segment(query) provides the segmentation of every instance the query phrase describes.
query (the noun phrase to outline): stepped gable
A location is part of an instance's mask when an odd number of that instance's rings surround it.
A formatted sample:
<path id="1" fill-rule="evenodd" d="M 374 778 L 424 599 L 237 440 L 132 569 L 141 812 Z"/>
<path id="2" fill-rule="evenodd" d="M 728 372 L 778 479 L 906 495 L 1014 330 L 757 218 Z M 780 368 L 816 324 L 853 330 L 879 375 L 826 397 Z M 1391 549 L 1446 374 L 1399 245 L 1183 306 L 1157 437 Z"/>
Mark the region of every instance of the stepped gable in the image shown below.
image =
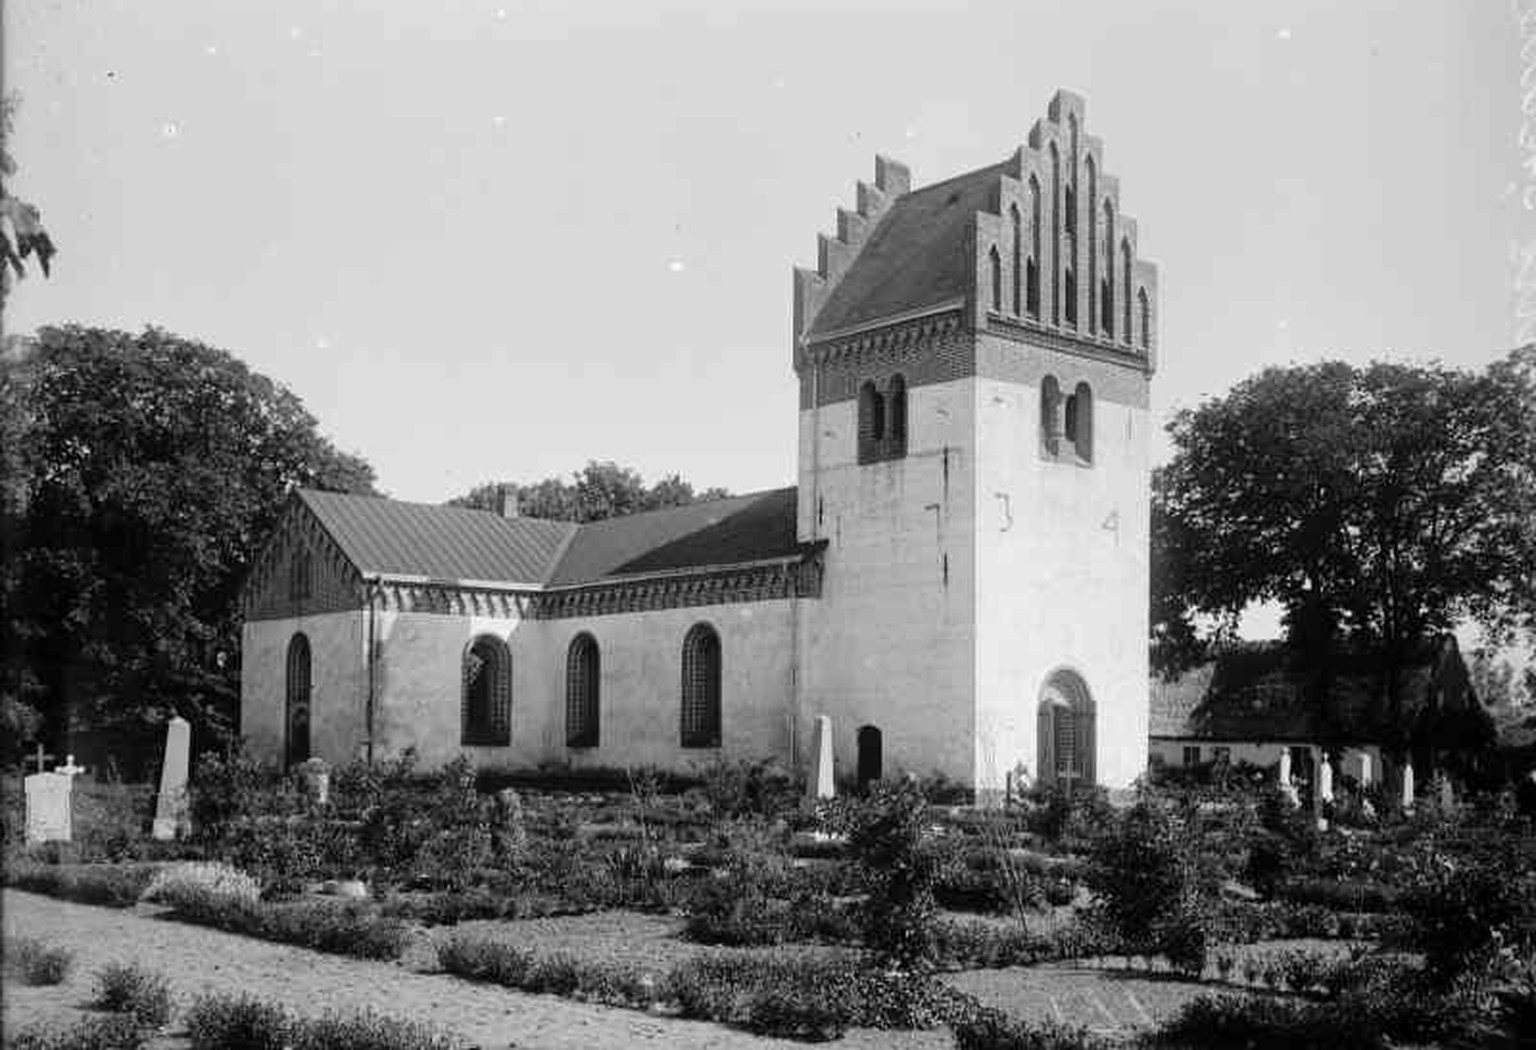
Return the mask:
<path id="1" fill-rule="evenodd" d="M 1155 354 L 1157 270 L 1137 253 L 1137 222 L 1121 213 L 1118 178 L 1103 171 L 1103 142 L 1084 130 L 1085 100 L 1070 92 L 1058 90 L 1022 145 L 1007 159 L 913 191 L 907 167 L 878 156 L 875 186 L 860 182 L 857 213 L 839 209 L 837 237 L 820 236 L 818 268 L 794 273 L 796 366 L 805 348 L 843 335 L 950 309 L 964 312 L 968 328 L 1054 331 L 1133 357 L 1150 372 Z M 1036 275 L 1031 286 L 1024 273 L 1031 265 Z"/>

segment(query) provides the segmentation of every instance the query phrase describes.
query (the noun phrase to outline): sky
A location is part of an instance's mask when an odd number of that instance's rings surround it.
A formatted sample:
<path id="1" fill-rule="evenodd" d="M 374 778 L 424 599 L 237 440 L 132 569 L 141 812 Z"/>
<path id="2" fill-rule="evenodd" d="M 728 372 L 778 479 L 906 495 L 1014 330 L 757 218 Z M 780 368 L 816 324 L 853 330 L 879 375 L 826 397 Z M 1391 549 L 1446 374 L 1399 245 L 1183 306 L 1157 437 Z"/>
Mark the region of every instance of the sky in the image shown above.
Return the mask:
<path id="1" fill-rule="evenodd" d="M 1061 86 L 1087 97 L 1086 131 L 1100 136 L 1145 257 L 1160 264 L 1161 334 L 1151 409 L 1160 421 L 1268 365 L 1322 359 L 1416 358 L 1480 369 L 1517 342 L 1516 263 L 1525 242 L 1536 262 L 1536 214 L 1521 205 L 1536 176 L 1522 166 L 1519 14 L 1536 0 L 1069 2 L 799 3 L 340 2 L 336 0 L 14 0 L 5 6 L 5 90 L 19 94 L 11 190 L 38 205 L 59 251 L 51 279 L 31 276 L 12 293 L 6 331 L 69 322 L 137 330 L 150 324 L 224 348 L 296 392 L 337 445 L 366 457 L 395 498 L 440 502 L 489 479 L 536 481 L 599 459 L 743 492 L 794 482 L 797 389 L 791 367 L 791 267 L 816 263 L 816 241 L 884 152 L 909 164 L 917 186 L 1008 157 Z"/>

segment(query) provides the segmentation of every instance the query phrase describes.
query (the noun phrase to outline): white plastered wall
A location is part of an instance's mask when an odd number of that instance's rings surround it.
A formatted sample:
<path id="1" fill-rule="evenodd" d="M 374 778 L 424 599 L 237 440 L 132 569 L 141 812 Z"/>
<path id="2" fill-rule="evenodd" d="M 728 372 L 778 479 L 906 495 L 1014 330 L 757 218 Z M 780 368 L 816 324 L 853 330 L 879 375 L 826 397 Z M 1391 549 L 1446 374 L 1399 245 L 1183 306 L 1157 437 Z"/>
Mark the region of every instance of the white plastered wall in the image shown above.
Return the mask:
<path id="1" fill-rule="evenodd" d="M 360 610 L 272 620 L 247 621 L 242 628 L 240 731 L 253 755 L 273 763 L 282 762 L 285 746 L 287 648 L 296 633 L 306 634 L 311 648 L 310 754 L 333 763 L 343 763 L 361 755 L 366 743 L 366 674 L 364 616 Z"/>

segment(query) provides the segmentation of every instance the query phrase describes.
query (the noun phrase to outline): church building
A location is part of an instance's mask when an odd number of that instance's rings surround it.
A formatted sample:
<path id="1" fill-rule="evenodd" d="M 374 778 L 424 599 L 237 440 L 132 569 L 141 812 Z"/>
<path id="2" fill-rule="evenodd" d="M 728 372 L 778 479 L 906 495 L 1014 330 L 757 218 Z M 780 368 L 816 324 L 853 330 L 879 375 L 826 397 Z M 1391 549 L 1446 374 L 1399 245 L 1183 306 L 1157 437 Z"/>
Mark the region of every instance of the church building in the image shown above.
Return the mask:
<path id="1" fill-rule="evenodd" d="M 382 758 L 412 746 L 428 766 L 467 754 L 482 769 L 658 767 L 696 773 L 721 760 L 775 758 L 795 767 L 806 763 L 817 717 L 830 717 L 838 777 L 863 780 L 899 772 L 940 773 L 989 792 L 1021 765 L 1033 779 L 1126 786 L 1145 769 L 1148 751 L 1149 385 L 1156 361 L 1157 269 L 1137 255 L 1137 234 L 1077 95 L 1058 91 L 1020 148 L 998 163 L 915 189 L 903 164 L 877 157 L 873 184 L 859 183 L 855 208 L 837 210 L 836 236 L 820 236 L 817 268 L 794 273 L 792 364 L 800 384 L 797 486 L 580 525 L 518 517 L 514 493 L 501 513 L 299 490 L 255 561 L 244 591 L 241 730 L 255 752 L 276 760 Z"/>

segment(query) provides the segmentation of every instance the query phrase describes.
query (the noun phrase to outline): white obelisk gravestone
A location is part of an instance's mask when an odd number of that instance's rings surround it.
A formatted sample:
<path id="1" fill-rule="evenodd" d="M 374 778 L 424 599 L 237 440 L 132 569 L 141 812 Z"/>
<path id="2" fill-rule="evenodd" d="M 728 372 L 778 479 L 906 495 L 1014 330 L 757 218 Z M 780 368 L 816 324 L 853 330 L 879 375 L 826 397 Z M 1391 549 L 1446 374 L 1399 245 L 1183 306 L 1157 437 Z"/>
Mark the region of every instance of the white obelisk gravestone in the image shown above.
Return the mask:
<path id="1" fill-rule="evenodd" d="M 188 821 L 187 789 L 190 755 L 190 725 L 185 719 L 175 715 L 168 724 L 165 752 L 155 818 L 152 831 L 153 837 L 158 840 L 169 840 L 175 838 L 178 830 L 186 828 Z"/>
<path id="2" fill-rule="evenodd" d="M 809 792 L 812 798 L 831 798 L 835 796 L 834 765 L 831 718 L 824 715 L 816 717 L 814 738 L 811 775 L 808 782 Z"/>

